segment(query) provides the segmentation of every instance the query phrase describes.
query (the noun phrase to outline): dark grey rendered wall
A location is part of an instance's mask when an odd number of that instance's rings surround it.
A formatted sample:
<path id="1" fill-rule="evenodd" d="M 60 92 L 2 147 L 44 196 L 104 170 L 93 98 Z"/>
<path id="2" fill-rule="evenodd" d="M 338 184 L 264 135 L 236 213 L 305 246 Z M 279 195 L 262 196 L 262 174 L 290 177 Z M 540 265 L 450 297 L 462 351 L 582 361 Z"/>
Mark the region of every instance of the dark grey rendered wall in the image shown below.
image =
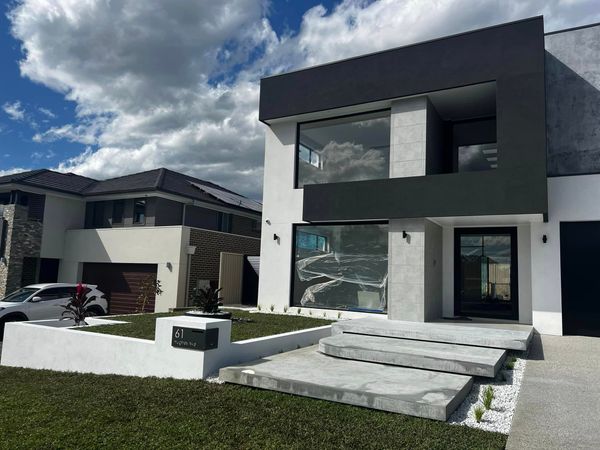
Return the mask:
<path id="1" fill-rule="evenodd" d="M 551 34 L 545 36 L 546 60 L 546 110 L 547 132 L 547 167 L 549 176 L 554 176 L 593 173 L 600 173 L 600 24 L 595 26 Z"/>

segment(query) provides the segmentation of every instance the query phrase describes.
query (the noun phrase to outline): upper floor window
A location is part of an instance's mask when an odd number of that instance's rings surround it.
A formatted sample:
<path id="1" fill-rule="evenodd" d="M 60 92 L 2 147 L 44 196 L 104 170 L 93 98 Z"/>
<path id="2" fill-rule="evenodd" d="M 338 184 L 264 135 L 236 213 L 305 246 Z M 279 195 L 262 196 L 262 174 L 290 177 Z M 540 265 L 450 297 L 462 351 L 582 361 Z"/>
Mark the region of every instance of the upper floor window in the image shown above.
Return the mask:
<path id="1" fill-rule="evenodd" d="M 487 170 L 496 169 L 498 166 L 498 158 L 497 143 L 494 143 L 467 145 L 458 147 L 458 171 L 463 172 Z"/>
<path id="2" fill-rule="evenodd" d="M 134 224 L 145 224 L 146 214 L 146 199 L 139 199 L 139 198 L 134 200 L 134 209 L 133 220 Z"/>
<path id="3" fill-rule="evenodd" d="M 297 187 L 302 187 L 307 184 L 315 184 L 389 178 L 390 130 L 390 111 L 377 112 L 299 124 L 298 130 L 297 165 Z"/>
<path id="4" fill-rule="evenodd" d="M 124 208 L 124 204 L 125 204 L 124 200 L 115 200 L 113 202 L 112 223 L 115 224 L 119 224 L 123 223 Z"/>

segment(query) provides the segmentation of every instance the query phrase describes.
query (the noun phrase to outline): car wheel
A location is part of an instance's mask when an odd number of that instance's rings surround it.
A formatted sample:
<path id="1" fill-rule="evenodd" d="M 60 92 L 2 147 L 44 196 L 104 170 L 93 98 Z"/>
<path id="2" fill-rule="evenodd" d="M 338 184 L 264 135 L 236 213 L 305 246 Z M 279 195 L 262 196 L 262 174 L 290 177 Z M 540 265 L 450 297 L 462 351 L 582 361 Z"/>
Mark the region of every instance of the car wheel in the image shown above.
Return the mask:
<path id="1" fill-rule="evenodd" d="M 86 315 L 89 317 L 94 317 L 106 315 L 105 314 L 101 307 L 91 307 L 93 308 L 89 308 L 86 312 Z"/>

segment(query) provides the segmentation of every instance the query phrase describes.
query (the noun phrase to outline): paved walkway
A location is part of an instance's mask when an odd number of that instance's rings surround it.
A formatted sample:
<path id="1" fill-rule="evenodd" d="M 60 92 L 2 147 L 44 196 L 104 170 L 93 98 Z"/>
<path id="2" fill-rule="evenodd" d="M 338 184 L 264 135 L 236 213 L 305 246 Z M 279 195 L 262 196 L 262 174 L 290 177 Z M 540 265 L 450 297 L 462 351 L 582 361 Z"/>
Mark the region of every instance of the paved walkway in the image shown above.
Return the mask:
<path id="1" fill-rule="evenodd" d="M 600 338 L 543 336 L 536 335 L 533 341 L 510 434 L 506 449 L 600 449 L 600 385 L 598 381 L 600 374 Z"/>

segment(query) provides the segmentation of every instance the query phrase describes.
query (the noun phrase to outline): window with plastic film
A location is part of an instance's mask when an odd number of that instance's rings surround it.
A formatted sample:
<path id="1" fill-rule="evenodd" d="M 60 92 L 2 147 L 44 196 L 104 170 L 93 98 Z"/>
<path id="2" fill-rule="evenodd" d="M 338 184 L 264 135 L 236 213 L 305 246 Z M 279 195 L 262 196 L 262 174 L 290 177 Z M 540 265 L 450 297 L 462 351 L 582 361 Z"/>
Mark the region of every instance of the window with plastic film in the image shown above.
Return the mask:
<path id="1" fill-rule="evenodd" d="M 390 130 L 390 110 L 299 124 L 298 131 L 297 166 L 297 188 L 308 184 L 343 182 L 389 178 Z"/>
<path id="2" fill-rule="evenodd" d="M 293 270 L 292 305 L 299 307 L 311 307 L 354 311 L 385 312 L 387 307 L 388 245 L 388 224 L 337 224 L 335 225 L 296 225 L 295 230 Z"/>

